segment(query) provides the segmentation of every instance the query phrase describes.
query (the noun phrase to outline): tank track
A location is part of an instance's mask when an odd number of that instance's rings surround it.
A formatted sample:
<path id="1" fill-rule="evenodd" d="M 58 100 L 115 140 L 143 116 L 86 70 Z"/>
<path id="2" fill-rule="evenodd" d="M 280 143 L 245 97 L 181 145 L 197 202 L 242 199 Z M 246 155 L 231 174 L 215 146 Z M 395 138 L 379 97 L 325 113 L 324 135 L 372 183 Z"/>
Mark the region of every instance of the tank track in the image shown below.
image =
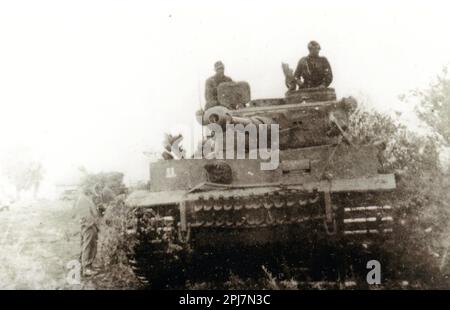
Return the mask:
<path id="1" fill-rule="evenodd" d="M 146 287 L 157 289 L 163 289 L 168 288 L 168 284 L 175 285 L 184 281 L 183 276 L 183 266 L 180 254 L 182 247 L 176 244 L 176 229 L 173 216 L 159 216 L 151 208 L 137 210 L 135 228 L 128 230 L 130 237 L 134 237 L 135 243 L 130 253 L 128 253 L 129 263 L 134 273 L 141 283 Z"/>
<path id="2" fill-rule="evenodd" d="M 186 201 L 186 209 L 188 209 L 187 221 L 189 229 L 213 229 L 221 231 L 226 231 L 236 229 L 254 229 L 290 225 L 296 225 L 311 221 L 316 221 L 324 226 L 325 235 L 338 235 L 348 240 L 362 242 L 369 239 L 374 235 L 384 236 L 390 234 L 393 230 L 393 208 L 388 205 L 375 205 L 373 200 L 367 203 L 358 200 L 353 204 L 350 198 L 338 199 L 334 202 L 330 211 L 335 220 L 334 225 L 338 225 L 339 229 L 333 228 L 333 223 L 327 222 L 327 218 L 324 194 L 316 191 L 281 190 L 270 194 L 258 195 L 253 194 L 235 197 L 221 194 L 215 195 L 211 193 L 199 196 L 196 200 Z M 153 288 L 183 287 L 189 253 L 189 240 L 180 236 L 178 219 L 173 216 L 160 216 L 151 207 L 138 209 L 136 215 L 136 227 L 133 232 L 137 241 L 129 261 L 135 274 L 145 286 Z"/>

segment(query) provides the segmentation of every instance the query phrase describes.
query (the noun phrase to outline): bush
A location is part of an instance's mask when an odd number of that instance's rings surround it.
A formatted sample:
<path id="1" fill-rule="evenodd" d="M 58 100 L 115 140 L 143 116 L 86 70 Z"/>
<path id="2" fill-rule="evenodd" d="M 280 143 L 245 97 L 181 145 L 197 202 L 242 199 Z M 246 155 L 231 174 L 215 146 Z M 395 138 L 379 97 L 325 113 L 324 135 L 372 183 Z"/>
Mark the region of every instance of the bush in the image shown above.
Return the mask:
<path id="1" fill-rule="evenodd" d="M 80 182 L 81 189 L 93 189 L 95 185 L 99 184 L 104 185 L 108 187 L 113 191 L 115 195 L 120 195 L 126 193 L 126 188 L 123 182 L 124 174 L 120 172 L 111 172 L 89 173 L 85 172 Z"/>
<path id="2" fill-rule="evenodd" d="M 395 172 L 397 177 L 397 190 L 389 197 L 396 208 L 397 217 L 400 225 L 395 236 L 394 248 L 390 243 L 385 250 L 392 253 L 392 271 L 402 277 L 414 279 L 418 278 L 426 285 L 436 287 L 448 284 L 442 276 L 442 271 L 449 267 L 446 258 L 449 242 L 450 211 L 448 177 L 445 176 L 439 163 L 439 138 L 432 133 L 427 135 L 419 135 L 410 130 L 390 116 L 374 111 L 367 110 L 362 107 L 354 112 L 350 120 L 349 130 L 357 143 L 379 143 L 381 137 L 386 148 L 379 158 L 382 168 L 382 173 Z"/>
<path id="3" fill-rule="evenodd" d="M 101 277 L 96 280 L 97 288 L 118 289 L 134 289 L 141 288 L 141 284 L 134 274 L 130 266 L 128 259 L 128 254 L 132 252 L 136 242 L 135 238 L 131 235 L 127 234 L 127 230 L 135 224 L 135 219 L 132 215 L 131 209 L 124 204 L 123 197 L 118 197 L 116 201 L 107 208 L 105 212 L 99 227 L 98 256 L 102 269 L 106 271 Z"/>

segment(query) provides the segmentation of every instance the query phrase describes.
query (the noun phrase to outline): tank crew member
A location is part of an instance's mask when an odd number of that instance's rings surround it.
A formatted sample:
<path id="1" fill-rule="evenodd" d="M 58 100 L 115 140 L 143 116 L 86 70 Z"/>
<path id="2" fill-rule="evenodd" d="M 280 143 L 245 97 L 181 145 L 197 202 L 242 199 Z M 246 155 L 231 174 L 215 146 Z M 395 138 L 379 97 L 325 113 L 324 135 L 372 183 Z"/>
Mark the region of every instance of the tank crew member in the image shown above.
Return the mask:
<path id="1" fill-rule="evenodd" d="M 333 79 L 332 70 L 330 65 L 328 61 L 325 57 L 319 56 L 319 53 L 321 48 L 319 44 L 315 41 L 311 41 L 308 45 L 309 55 L 300 59 L 300 60 L 295 71 L 294 76 L 300 88 L 327 87 L 330 85 Z"/>
<path id="2" fill-rule="evenodd" d="M 217 94 L 217 89 L 220 84 L 224 82 L 232 82 L 232 79 L 224 75 L 224 65 L 221 61 L 217 61 L 214 65 L 214 67 L 216 74 L 206 80 L 205 89 L 205 94 L 206 102 L 205 109 L 215 106 L 219 105 Z"/>
<path id="3" fill-rule="evenodd" d="M 75 210 L 80 219 L 81 227 L 81 263 L 83 276 L 89 276 L 97 274 L 92 268 L 92 267 L 97 251 L 98 224 L 100 216 L 100 214 L 92 198 L 93 194 L 93 190 L 89 188 L 85 188 L 79 197 L 75 205 Z"/>

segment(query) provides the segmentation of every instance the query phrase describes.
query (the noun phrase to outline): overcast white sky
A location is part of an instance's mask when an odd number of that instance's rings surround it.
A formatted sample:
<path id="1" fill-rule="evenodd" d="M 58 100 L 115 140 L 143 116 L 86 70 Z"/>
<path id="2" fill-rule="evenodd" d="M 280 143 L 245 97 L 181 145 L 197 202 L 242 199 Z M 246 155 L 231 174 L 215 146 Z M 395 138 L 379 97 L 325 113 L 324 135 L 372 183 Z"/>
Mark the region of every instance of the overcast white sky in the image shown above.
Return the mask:
<path id="1" fill-rule="evenodd" d="M 213 63 L 220 58 L 226 64 L 226 74 L 237 80 L 250 82 L 253 98 L 282 97 L 285 91 L 280 62 L 287 62 L 293 67 L 306 52 L 306 44 L 313 38 L 322 44 L 322 53 L 332 63 L 338 96 L 353 95 L 365 98 L 378 108 L 406 111 L 411 109 L 399 103 L 397 96 L 411 89 L 427 85 L 443 66 L 450 64 L 449 8 L 444 1 L 316 1 L 106 1 L 14 1 L 0 1 L 0 151 L 4 153 L 19 147 L 27 149 L 46 166 L 48 180 L 61 180 L 82 165 L 93 171 L 116 170 L 125 172 L 129 179 L 146 179 L 149 172 L 142 151 L 160 148 L 163 132 L 178 126 L 193 126 L 195 110 L 199 109 L 199 96 L 203 105 L 204 80 L 212 74 Z"/>

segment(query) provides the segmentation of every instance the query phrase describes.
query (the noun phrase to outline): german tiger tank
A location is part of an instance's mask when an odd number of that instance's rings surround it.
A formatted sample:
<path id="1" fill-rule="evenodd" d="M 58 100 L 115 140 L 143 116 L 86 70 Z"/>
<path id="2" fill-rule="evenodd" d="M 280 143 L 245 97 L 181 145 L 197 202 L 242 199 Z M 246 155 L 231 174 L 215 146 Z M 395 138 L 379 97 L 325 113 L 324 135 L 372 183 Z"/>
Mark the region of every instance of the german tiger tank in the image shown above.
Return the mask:
<path id="1" fill-rule="evenodd" d="M 337 99 L 333 88 L 303 89 L 288 92 L 284 98 L 251 100 L 248 84 L 231 82 L 221 84 L 218 90 L 220 105 L 198 113 L 197 118 L 205 128 L 216 129 L 204 142 L 212 145 L 211 152 L 198 158 L 188 158 L 159 160 L 150 164 L 151 189 L 133 192 L 125 201 L 135 215 L 134 227 L 128 231 L 138 240 L 129 260 L 137 276 L 152 287 L 163 288 L 198 276 L 213 277 L 223 273 L 261 271 L 261 266 L 270 266 L 275 270 L 282 265 L 306 274 L 309 279 L 331 278 L 348 271 L 338 269 L 348 253 L 341 255 L 350 245 L 360 247 L 388 240 L 394 229 L 393 207 L 379 194 L 396 190 L 395 175 L 379 173 L 380 165 L 378 155 L 382 150 L 376 145 L 355 145 L 347 132 L 349 115 L 356 106 L 356 101 L 351 98 Z M 263 150 L 266 156 L 252 156 Z M 251 125 L 256 128 L 256 136 L 252 134 Z M 227 134 L 235 140 L 224 139 Z"/>

